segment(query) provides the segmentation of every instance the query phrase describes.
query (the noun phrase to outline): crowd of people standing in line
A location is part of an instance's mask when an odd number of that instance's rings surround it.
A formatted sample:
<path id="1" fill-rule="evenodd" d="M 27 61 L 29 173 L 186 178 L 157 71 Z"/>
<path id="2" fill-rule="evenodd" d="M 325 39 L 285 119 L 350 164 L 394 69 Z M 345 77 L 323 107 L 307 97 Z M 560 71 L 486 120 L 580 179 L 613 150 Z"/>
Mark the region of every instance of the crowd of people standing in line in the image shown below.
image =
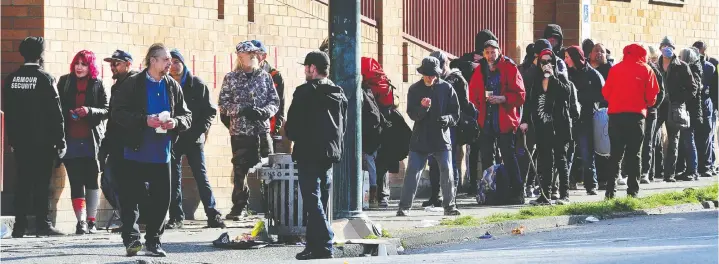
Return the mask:
<path id="1" fill-rule="evenodd" d="M 397 216 L 409 216 L 423 169 L 429 161 L 431 196 L 423 205 L 442 207 L 445 215 L 460 215 L 455 200 L 461 175 L 459 161 L 465 144 L 469 146 L 469 193 L 475 192 L 480 172 L 497 163 L 505 167 L 508 187 L 502 195 L 506 204 L 525 204 L 525 198 L 537 197 L 531 205 L 570 204 L 569 191 L 582 181 L 588 195 L 597 195 L 597 190 L 604 190 L 607 199 L 616 197 L 616 184 L 626 184 L 628 196 L 637 196 L 640 184 L 659 179 L 669 182 L 695 180 L 716 175 L 713 134 L 717 110 L 717 60 L 706 55 L 707 45 L 701 41 L 679 51 L 668 36 L 663 39 L 658 48 L 633 44 L 623 47 L 623 60 L 615 65 L 606 46 L 588 39 L 579 46 L 564 47 L 562 29 L 557 25 L 548 25 L 542 38 L 527 46 L 527 55 L 519 65 L 503 54 L 496 36 L 487 29 L 476 34 L 474 51 L 451 61 L 447 54 L 437 50 L 423 59 L 417 71 L 423 78 L 409 87 L 405 113 L 415 123 L 410 131 L 395 101 L 386 104 L 381 96 L 363 84 L 363 146 L 365 169 L 370 170 L 371 206 L 387 207 L 389 196 L 388 171 L 398 171 L 400 160 L 408 160 Z M 26 63 L 7 77 L 3 89 L 8 137 L 15 154 L 19 176 L 15 199 L 16 221 L 12 237 L 24 237 L 29 213 L 36 216 L 37 235 L 62 235 L 48 219 L 48 189 L 56 159 L 63 163 L 70 179 L 72 204 L 77 219 L 76 234 L 97 232 L 97 209 L 100 197 L 99 172 L 117 188 L 115 208 L 121 212 L 123 241 L 128 256 L 135 256 L 144 246 L 152 255 L 167 256 L 160 240 L 165 229 L 183 228 L 181 157 L 186 156 L 196 180 L 209 227 L 226 227 L 209 184 L 203 150 L 212 121 L 217 115 L 230 132 L 233 172 L 232 210 L 224 218 L 237 221 L 246 214 L 250 190 L 246 183 L 249 170 L 273 151 L 273 137 L 284 127 L 285 136 L 295 143 L 292 157 L 296 161 L 307 218 L 307 246 L 297 259 L 331 258 L 333 233 L 325 213 L 331 182 L 329 171 L 342 155 L 348 104 L 344 91 L 327 78 L 329 71 L 328 43 L 308 54 L 303 63 L 307 82 L 297 87 L 285 121 L 284 110 L 284 82 L 281 74 L 266 61 L 267 50 L 259 40 L 237 43 L 235 68 L 225 76 L 217 105 L 212 103 L 207 85 L 189 70 L 181 53 L 158 42 L 148 49 L 141 72 L 132 70 L 132 55 L 119 49 L 108 58 L 115 81 L 108 93 L 98 76 L 97 59 L 92 51 L 82 50 L 73 57 L 69 73 L 56 79 L 43 69 L 44 38 L 28 37 L 19 46 Z M 596 114 L 601 111 L 607 112 L 610 153 L 596 153 Z M 139 220 L 146 225 L 145 244 L 140 241 Z M 661 137 L 668 138 L 667 152 L 661 147 Z M 537 170 L 530 166 L 536 148 Z"/>

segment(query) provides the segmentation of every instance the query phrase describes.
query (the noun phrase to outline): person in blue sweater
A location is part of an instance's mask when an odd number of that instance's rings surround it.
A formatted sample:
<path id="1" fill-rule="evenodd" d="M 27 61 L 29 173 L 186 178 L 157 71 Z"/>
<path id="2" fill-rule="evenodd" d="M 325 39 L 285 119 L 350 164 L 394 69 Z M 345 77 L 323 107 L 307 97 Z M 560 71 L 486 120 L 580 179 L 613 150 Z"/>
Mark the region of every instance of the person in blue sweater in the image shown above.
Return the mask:
<path id="1" fill-rule="evenodd" d="M 124 159 L 121 163 L 119 179 L 122 228 L 122 236 L 127 256 L 134 256 L 142 249 L 143 245 L 140 240 L 140 232 L 137 222 L 139 214 L 144 214 L 146 225 L 145 245 L 148 252 L 156 256 L 166 256 L 166 252 L 162 249 L 160 239 L 164 231 L 164 220 L 170 204 L 171 192 L 170 188 L 172 147 L 177 140 L 179 133 L 191 128 L 192 115 L 186 104 L 180 84 L 168 75 L 171 64 L 171 56 L 167 47 L 160 43 L 150 46 L 144 61 L 146 68 L 143 72 L 129 77 L 112 97 L 112 117 L 124 133 Z M 149 198 L 136 194 L 144 192 L 145 182 L 149 182 Z M 137 208 L 140 202 L 146 203 L 149 208 L 139 213 Z M 169 118 L 165 118 L 166 113 L 169 113 Z"/>

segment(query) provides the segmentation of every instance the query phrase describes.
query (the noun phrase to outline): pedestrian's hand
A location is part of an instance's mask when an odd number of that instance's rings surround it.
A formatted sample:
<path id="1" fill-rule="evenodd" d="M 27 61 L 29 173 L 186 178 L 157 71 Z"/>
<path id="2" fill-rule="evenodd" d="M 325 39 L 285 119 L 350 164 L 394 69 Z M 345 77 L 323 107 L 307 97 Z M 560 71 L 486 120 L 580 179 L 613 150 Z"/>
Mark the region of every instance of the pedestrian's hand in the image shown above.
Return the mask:
<path id="1" fill-rule="evenodd" d="M 526 133 L 528 129 L 528 124 L 526 123 L 521 123 L 519 127 L 522 132 L 526 134 Z"/>
<path id="2" fill-rule="evenodd" d="M 157 116 L 148 116 L 147 119 L 147 123 L 148 127 L 154 128 L 158 128 L 158 127 L 162 126 L 162 123 Z"/>
<path id="3" fill-rule="evenodd" d="M 166 130 L 171 130 L 175 128 L 177 124 L 177 122 L 173 117 L 166 122 L 161 125 L 162 128 Z"/>
<path id="4" fill-rule="evenodd" d="M 497 95 L 489 97 L 488 101 L 492 104 L 501 104 L 506 102 L 506 97 L 504 96 L 495 96 Z"/>
<path id="5" fill-rule="evenodd" d="M 88 108 L 83 106 L 83 107 L 78 108 L 74 110 L 75 114 L 76 114 L 81 118 L 85 117 L 89 114 L 89 110 Z"/>
<path id="6" fill-rule="evenodd" d="M 255 107 L 251 107 L 253 108 L 246 108 L 243 112 L 244 115 L 248 120 L 259 121 L 261 120 L 264 121 L 262 115 L 259 108 Z"/>
<path id="7" fill-rule="evenodd" d="M 429 98 L 423 98 L 421 102 L 422 107 L 427 108 L 431 107 L 431 99 Z"/>

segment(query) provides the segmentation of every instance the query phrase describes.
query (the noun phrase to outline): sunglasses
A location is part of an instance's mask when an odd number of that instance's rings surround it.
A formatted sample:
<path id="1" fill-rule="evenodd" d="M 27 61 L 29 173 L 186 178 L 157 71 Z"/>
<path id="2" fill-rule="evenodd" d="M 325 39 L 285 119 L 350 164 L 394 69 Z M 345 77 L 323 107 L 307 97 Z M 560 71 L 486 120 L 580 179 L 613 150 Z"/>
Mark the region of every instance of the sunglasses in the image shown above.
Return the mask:
<path id="1" fill-rule="evenodd" d="M 122 62 L 111 62 L 110 65 L 112 67 L 116 67 L 120 65 L 121 65 Z"/>
<path id="2" fill-rule="evenodd" d="M 543 65 L 547 65 L 551 64 L 551 62 L 547 60 L 540 60 L 540 64 Z"/>

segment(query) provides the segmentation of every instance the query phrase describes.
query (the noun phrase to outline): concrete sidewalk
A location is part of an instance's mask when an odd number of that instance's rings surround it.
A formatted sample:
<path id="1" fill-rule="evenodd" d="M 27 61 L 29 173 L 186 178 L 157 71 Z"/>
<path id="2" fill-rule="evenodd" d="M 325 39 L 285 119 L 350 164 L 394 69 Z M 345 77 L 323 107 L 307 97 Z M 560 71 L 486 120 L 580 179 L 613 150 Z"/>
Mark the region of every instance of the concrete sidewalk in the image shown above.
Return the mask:
<path id="1" fill-rule="evenodd" d="M 398 206 L 398 200 L 390 201 L 390 207 L 386 209 L 372 209 L 364 211 L 374 223 L 381 225 L 382 228 L 387 229 L 390 233 L 407 229 L 414 229 L 425 220 L 441 220 L 446 218 L 450 219 L 457 218 L 453 216 L 444 216 L 443 211 L 435 212 L 428 212 L 421 208 L 421 204 L 427 198 L 419 198 L 414 201 L 410 216 L 404 217 L 399 217 L 395 216 Z M 479 217 L 486 217 L 498 213 L 514 213 L 527 206 L 531 199 L 527 199 L 525 205 L 500 206 L 481 206 L 477 204 L 474 198 L 466 195 L 460 195 L 457 200 L 458 207 L 463 216 L 468 215 Z M 702 178 L 698 181 L 669 183 L 663 182 L 655 182 L 647 184 L 641 184 L 639 196 L 641 197 L 662 192 L 682 190 L 686 188 L 708 186 L 718 182 L 717 176 L 709 178 Z M 598 195 L 589 197 L 583 189 L 582 190 L 570 191 L 570 200 L 575 203 L 600 201 L 604 199 L 604 191 L 598 191 Z M 626 186 L 618 186 L 617 196 L 622 197 L 626 196 Z"/>
<path id="2" fill-rule="evenodd" d="M 233 237 L 250 232 L 252 225 L 262 216 L 253 216 L 236 222 L 228 222 L 230 228 L 224 230 L 203 228 L 205 221 L 186 221 L 185 229 L 175 230 L 167 230 L 163 238 L 163 246 L 169 253 L 168 258 L 157 258 L 142 256 L 129 258 L 124 256 L 124 248 L 119 234 L 112 234 L 102 231 L 98 234 L 78 236 L 74 235 L 52 238 L 39 238 L 29 237 L 22 239 L 0 239 L 0 262 L 5 263 L 290 263 L 294 263 L 294 256 L 304 248 L 298 245 L 280 246 L 270 246 L 256 250 L 227 250 L 215 248 L 210 244 L 224 232 L 228 232 Z M 401 237 L 403 233 L 422 234 L 429 237 L 438 232 L 437 228 L 416 228 L 415 226 L 425 220 L 439 220 L 446 218 L 442 212 L 426 212 L 422 209 L 412 210 L 409 217 L 394 217 L 398 202 L 393 200 L 389 209 L 366 211 L 371 220 L 385 228 L 396 237 Z M 524 206 L 478 206 L 473 198 L 464 197 L 459 200 L 459 207 L 463 214 L 482 217 L 497 213 L 507 213 L 516 212 Z M 661 192 L 681 190 L 685 188 L 707 186 L 717 182 L 717 178 L 713 177 L 694 182 L 668 183 L 658 182 L 641 186 L 640 196 Z M 585 191 L 572 191 L 570 199 L 575 202 L 600 201 L 604 195 L 586 196 Z M 371 261 L 368 259 L 346 259 L 350 263 Z M 418 199 L 415 204 L 418 209 L 423 199 Z M 343 263 L 341 258 L 335 262 Z M 624 185 L 619 189 L 624 190 Z M 620 191 L 620 196 L 625 195 Z"/>

